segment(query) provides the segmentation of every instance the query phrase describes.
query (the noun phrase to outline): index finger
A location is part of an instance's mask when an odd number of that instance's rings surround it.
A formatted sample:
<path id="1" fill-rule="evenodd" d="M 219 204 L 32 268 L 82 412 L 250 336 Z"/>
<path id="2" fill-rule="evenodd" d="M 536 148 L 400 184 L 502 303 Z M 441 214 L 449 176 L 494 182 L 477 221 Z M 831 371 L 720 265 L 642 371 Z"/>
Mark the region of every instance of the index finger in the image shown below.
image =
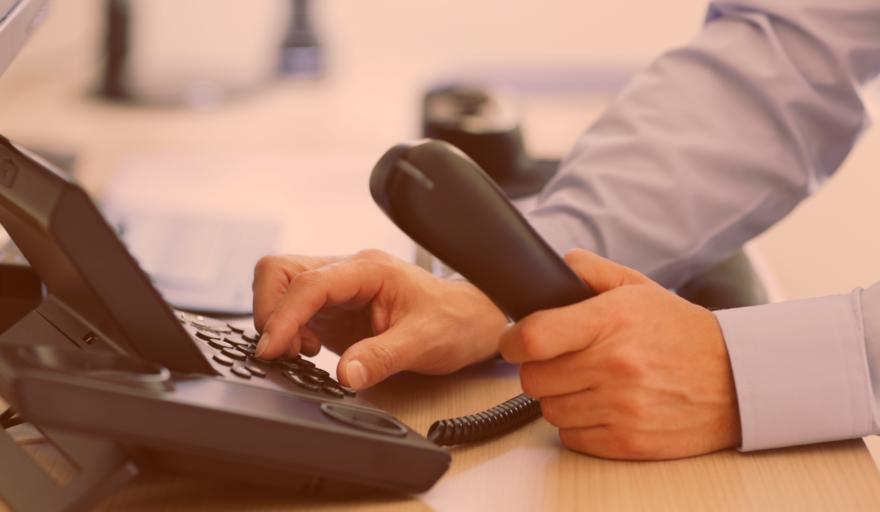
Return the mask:
<path id="1" fill-rule="evenodd" d="M 283 297 L 294 278 L 301 273 L 340 260 L 340 257 L 328 257 L 286 256 L 264 256 L 257 263 L 254 269 L 254 278 L 252 286 L 253 294 L 253 307 L 254 323 L 258 330 L 262 332 L 264 326 L 269 317 Z"/>
<path id="2" fill-rule="evenodd" d="M 609 315 L 611 308 L 611 294 L 604 294 L 570 305 L 536 312 L 522 319 L 505 330 L 501 337 L 499 344 L 500 353 L 505 360 L 512 363 L 548 360 L 570 352 L 586 349 L 597 340 L 610 334 Z"/>
<path id="3" fill-rule="evenodd" d="M 301 273 L 294 277 L 283 296 L 265 322 L 257 356 L 261 358 L 272 359 L 290 351 L 296 352 L 300 350 L 299 332 L 317 312 L 326 306 L 349 304 L 357 306 L 367 304 L 378 294 L 386 280 L 387 268 L 380 263 L 357 259 L 347 259 Z"/>

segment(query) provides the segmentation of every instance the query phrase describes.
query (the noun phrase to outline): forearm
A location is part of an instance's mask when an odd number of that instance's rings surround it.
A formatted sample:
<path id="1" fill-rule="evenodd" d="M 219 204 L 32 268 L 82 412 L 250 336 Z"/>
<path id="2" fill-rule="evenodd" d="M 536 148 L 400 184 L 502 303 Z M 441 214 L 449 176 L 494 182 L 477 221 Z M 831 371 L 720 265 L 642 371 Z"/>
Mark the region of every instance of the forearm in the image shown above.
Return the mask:
<path id="1" fill-rule="evenodd" d="M 767 0 L 761 1 L 713 2 L 705 29 L 691 44 L 660 57 L 624 90 L 595 125 L 585 132 L 563 164 L 559 175 L 548 186 L 528 218 L 559 253 L 582 246 L 639 270 L 671 288 L 716 262 L 785 215 L 836 170 L 856 140 L 865 122 L 865 112 L 857 88 L 880 70 L 880 0 Z"/>

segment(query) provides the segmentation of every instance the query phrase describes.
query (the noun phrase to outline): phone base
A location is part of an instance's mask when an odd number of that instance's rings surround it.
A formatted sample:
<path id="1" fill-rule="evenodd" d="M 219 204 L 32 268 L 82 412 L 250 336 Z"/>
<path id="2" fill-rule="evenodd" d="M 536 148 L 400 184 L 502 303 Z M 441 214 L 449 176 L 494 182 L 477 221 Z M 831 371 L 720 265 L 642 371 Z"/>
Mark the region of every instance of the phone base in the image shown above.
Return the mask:
<path id="1" fill-rule="evenodd" d="M 121 445 L 115 442 L 72 433 L 59 429 L 34 425 L 43 435 L 46 443 L 51 445 L 66 458 L 75 471 L 70 479 L 61 483 L 47 473 L 43 468 L 9 432 L 0 429 L 0 474 L 4 475 L 0 482 L 0 497 L 14 510 L 69 511 L 90 510 L 108 495 L 139 474 L 139 470 Z M 40 343 L 70 346 L 72 342 L 62 334 L 40 313 L 40 308 L 27 314 L 0 336 L 0 345 L 20 344 L 38 335 Z"/>
<path id="2" fill-rule="evenodd" d="M 69 433 L 55 429 L 40 429 L 46 440 L 67 457 L 77 473 L 68 481 L 60 484 L 43 469 L 7 431 L 0 431 L 0 471 L 4 476 L 0 481 L 0 497 L 14 510 L 68 511 L 91 510 L 107 496 L 140 473 L 137 468 L 130 460 L 128 456 L 116 443 Z"/>
<path id="3" fill-rule="evenodd" d="M 415 433 L 383 411 L 362 403 L 348 403 L 201 374 L 176 374 L 155 363 L 103 347 L 99 336 L 87 336 L 90 330 L 49 299 L 0 336 L 0 394 L 26 422 L 37 427 L 80 473 L 65 485 L 58 486 L 6 431 L 0 458 L 0 474 L 17 474 L 17 478 L 0 481 L 0 495 L 16 510 L 72 510 L 87 508 L 133 477 L 150 472 L 194 474 L 209 478 L 277 488 L 303 496 L 351 497 L 384 492 L 399 494 L 425 491 L 449 468 L 449 453 Z"/>

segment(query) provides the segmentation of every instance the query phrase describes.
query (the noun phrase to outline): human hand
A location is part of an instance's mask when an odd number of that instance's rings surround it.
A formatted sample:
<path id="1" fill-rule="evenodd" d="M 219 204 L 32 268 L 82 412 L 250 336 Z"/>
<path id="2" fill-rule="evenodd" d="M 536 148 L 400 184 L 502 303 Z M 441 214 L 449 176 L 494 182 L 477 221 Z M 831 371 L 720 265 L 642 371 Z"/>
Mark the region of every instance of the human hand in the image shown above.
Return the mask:
<path id="1" fill-rule="evenodd" d="M 286 353 L 315 355 L 323 345 L 342 355 L 336 372 L 342 383 L 356 389 L 368 387 L 400 371 L 406 370 L 429 374 L 445 374 L 496 354 L 498 339 L 507 323 L 506 317 L 486 296 L 470 283 L 443 280 L 418 267 L 406 263 L 380 251 L 368 250 L 349 257 L 272 256 L 261 259 L 257 264 L 254 281 L 254 322 L 262 334 L 257 350 L 257 358 L 274 359 Z"/>
<path id="2" fill-rule="evenodd" d="M 523 364 L 520 371 L 522 390 L 539 400 L 544 418 L 558 428 L 562 444 L 575 451 L 615 459 L 669 459 L 701 454 L 740 445 L 741 433 L 733 377 L 723 336 L 713 313 L 676 296 L 639 273 L 583 250 L 575 250 L 566 255 L 566 262 L 600 295 L 570 306 L 536 312 L 513 325 L 501 337 L 500 352 L 507 361 Z"/>

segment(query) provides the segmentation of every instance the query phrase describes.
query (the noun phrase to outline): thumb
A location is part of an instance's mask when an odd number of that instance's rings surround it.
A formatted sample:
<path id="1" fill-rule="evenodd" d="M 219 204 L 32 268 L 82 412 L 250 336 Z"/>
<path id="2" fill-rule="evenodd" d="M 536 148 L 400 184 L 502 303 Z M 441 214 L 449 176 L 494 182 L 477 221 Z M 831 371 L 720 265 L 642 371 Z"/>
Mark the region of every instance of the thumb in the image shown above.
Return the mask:
<path id="1" fill-rule="evenodd" d="M 645 283 L 650 281 L 647 277 L 637 271 L 609 260 L 589 251 L 582 249 L 574 249 L 565 254 L 565 261 L 586 283 L 598 293 L 602 293 L 624 285 Z"/>
<path id="2" fill-rule="evenodd" d="M 379 335 L 364 339 L 350 346 L 342 355 L 337 370 L 338 377 L 342 383 L 356 390 L 367 388 L 399 372 L 410 368 L 415 357 L 414 346 L 407 346 L 406 340 L 410 338 L 402 334 L 399 329 L 392 328 Z"/>

